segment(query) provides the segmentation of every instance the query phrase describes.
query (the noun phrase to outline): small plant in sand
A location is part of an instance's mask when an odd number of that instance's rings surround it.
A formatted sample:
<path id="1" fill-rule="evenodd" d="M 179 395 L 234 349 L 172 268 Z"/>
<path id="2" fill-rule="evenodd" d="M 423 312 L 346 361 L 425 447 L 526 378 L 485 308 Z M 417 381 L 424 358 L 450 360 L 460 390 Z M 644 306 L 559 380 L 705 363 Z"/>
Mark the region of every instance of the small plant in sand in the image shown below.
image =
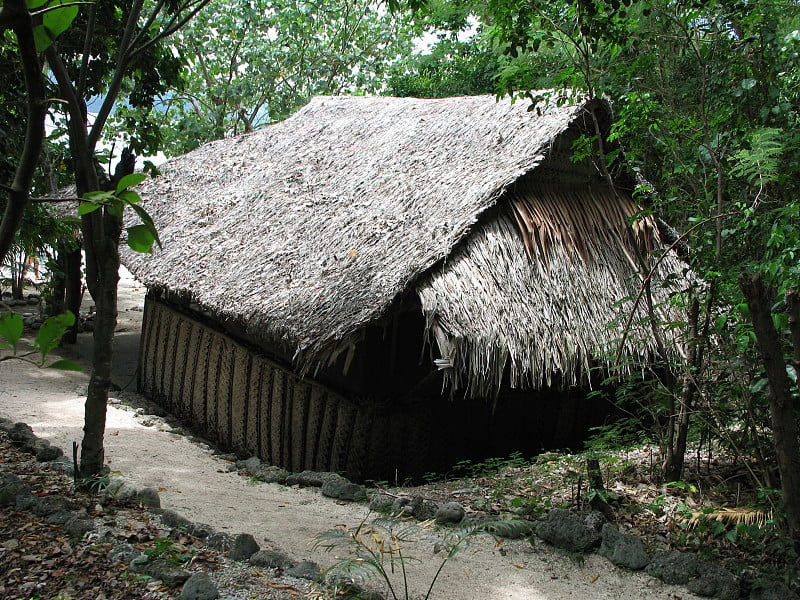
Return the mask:
<path id="1" fill-rule="evenodd" d="M 436 533 L 432 532 L 434 521 L 419 522 L 406 520 L 396 516 L 382 516 L 368 522 L 371 512 L 356 528 L 339 527 L 317 535 L 313 541 L 313 548 L 347 553 L 325 572 L 325 579 L 335 595 L 344 590 L 351 591 L 370 579 L 377 578 L 385 584 L 387 596 L 390 600 L 430 599 L 438 579 L 448 561 L 469 545 L 473 537 L 487 536 L 495 540 L 517 527 L 518 523 L 514 521 L 494 521 L 442 529 Z M 411 588 L 408 576 L 412 565 L 422 563 L 421 559 L 404 554 L 404 545 L 427 538 L 433 542 L 441 561 L 423 596 L 416 594 Z M 401 581 L 396 581 L 398 573 Z"/>

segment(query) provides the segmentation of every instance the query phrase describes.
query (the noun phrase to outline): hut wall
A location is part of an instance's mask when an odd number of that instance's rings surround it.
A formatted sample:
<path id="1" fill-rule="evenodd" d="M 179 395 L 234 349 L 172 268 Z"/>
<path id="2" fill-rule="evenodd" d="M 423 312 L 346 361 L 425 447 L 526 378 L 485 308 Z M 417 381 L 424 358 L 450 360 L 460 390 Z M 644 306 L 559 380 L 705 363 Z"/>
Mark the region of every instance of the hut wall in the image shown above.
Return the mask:
<path id="1" fill-rule="evenodd" d="M 352 479 L 405 477 L 423 471 L 435 422 L 434 418 L 425 418 L 427 408 L 408 409 L 359 401 L 338 393 L 308 377 L 300 379 L 290 368 L 262 355 L 254 348 L 241 343 L 209 323 L 203 323 L 150 294 L 146 301 L 140 350 L 138 382 L 139 390 L 220 448 L 248 455 L 256 455 L 266 462 L 295 471 L 307 469 L 343 472 Z"/>

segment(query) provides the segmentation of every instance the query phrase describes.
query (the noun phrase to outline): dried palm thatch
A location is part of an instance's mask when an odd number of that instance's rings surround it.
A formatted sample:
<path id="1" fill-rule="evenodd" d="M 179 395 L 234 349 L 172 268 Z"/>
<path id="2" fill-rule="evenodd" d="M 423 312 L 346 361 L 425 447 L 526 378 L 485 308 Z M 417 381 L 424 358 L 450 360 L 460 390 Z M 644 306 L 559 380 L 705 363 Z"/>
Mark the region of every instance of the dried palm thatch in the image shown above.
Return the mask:
<path id="1" fill-rule="evenodd" d="M 735 526 L 741 524 L 750 525 L 754 525 L 761 528 L 765 527 L 773 520 L 773 515 L 772 511 L 766 511 L 749 507 L 724 507 L 706 511 L 694 511 L 689 518 L 681 518 L 683 522 L 687 523 L 690 528 L 696 528 L 711 521 L 716 521 Z"/>
<path id="2" fill-rule="evenodd" d="M 561 387 L 587 382 L 593 359 L 616 353 L 618 344 L 623 344 L 622 354 L 633 360 L 625 363 L 646 362 L 660 353 L 651 328 L 651 316 L 659 323 L 678 321 L 683 314 L 669 302 L 669 296 L 686 285 L 670 279 L 685 266 L 671 253 L 657 263 L 645 260 L 659 244 L 657 225 L 651 217 L 634 218 L 639 209 L 630 197 L 603 186 L 564 186 L 529 178 L 508 189 L 509 202 L 453 252 L 444 266 L 432 272 L 416 286 L 431 334 L 443 356 L 437 362 L 454 390 L 469 387 L 473 396 L 489 397 L 499 389 L 507 368 L 512 387 L 535 388 L 553 384 L 556 376 Z M 649 264 L 655 266 L 651 282 L 658 303 L 654 315 L 648 315 L 645 303 L 634 303 Z M 678 330 L 665 328 L 660 333 L 669 340 L 665 347 L 676 360 L 681 352 Z M 622 343 L 620 324 L 633 311 L 632 330 Z"/>
<path id="3" fill-rule="evenodd" d="M 603 219 L 628 217 L 633 205 L 615 210 L 613 201 L 598 191 L 595 212 L 571 212 L 572 221 L 557 221 L 570 210 L 547 203 L 532 205 L 516 195 L 512 209 L 470 231 L 518 179 L 540 167 L 562 132 L 581 127 L 590 110 L 604 121 L 610 118 L 608 106 L 601 102 L 540 106 L 538 110 L 485 96 L 428 100 L 375 97 L 320 97 L 288 120 L 242 137 L 211 143 L 166 164 L 162 175 L 139 189 L 159 230 L 164 249 L 148 257 L 126 252 L 124 263 L 149 287 L 174 292 L 245 328 L 247 333 L 292 350 L 299 365 L 319 364 L 349 344 L 361 328 L 386 313 L 401 294 L 416 287 L 446 361 L 460 369 L 460 376 L 482 390 L 495 386 L 509 358 L 514 382 L 536 384 L 549 381 L 554 370 L 573 378 L 598 348 L 607 348 L 613 336 L 604 330 L 616 304 L 635 287 L 630 266 L 617 273 L 631 249 Z M 658 246 L 656 230 L 648 225 L 635 234 L 637 245 Z M 651 342 L 631 336 L 631 354 L 649 355 Z M 606 238 L 616 239 L 613 254 L 607 256 Z M 599 180 L 597 175 L 582 176 L 580 181 Z M 676 266 L 665 262 L 665 273 Z"/>

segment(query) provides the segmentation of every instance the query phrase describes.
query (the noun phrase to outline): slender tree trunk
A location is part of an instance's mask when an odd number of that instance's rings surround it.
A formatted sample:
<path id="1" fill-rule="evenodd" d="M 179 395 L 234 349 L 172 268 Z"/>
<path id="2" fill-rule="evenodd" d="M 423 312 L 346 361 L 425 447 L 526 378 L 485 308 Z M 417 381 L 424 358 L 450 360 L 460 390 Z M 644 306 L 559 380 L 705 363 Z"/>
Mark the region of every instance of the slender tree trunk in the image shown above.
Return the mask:
<path id="1" fill-rule="evenodd" d="M 121 220 L 107 213 L 104 208 L 102 219 L 95 219 L 95 224 L 102 224 L 103 234 L 101 238 L 102 246 L 91 252 L 95 257 L 96 280 L 92 294 L 96 308 L 96 313 L 93 340 L 92 370 L 85 404 L 84 435 L 81 448 L 81 459 L 80 470 L 83 477 L 95 477 L 102 474 L 104 466 L 104 438 L 108 392 L 111 381 L 112 365 L 112 348 L 117 316 L 117 310 L 119 270 L 119 258 L 118 247 L 121 230 Z"/>
<path id="2" fill-rule="evenodd" d="M 22 66 L 27 95 L 27 124 L 26 135 L 21 157 L 16 170 L 13 182 L 8 192 L 8 201 L 0 225 L 0 264 L 4 261 L 11 249 L 15 235 L 20 225 L 29 200 L 29 192 L 45 136 L 44 122 L 46 110 L 45 92 L 41 66 L 35 46 L 32 18 L 24 0 L 5 0 L 0 11 L 4 25 L 10 25 L 16 35 Z"/>
<path id="3" fill-rule="evenodd" d="M 55 257 L 54 262 L 56 266 L 50 275 L 51 279 L 50 283 L 51 287 L 51 292 L 47 302 L 47 312 L 48 316 L 54 316 L 65 312 L 65 286 L 66 254 L 67 250 L 63 245 L 59 245 L 55 252 Z"/>
<path id="4" fill-rule="evenodd" d="M 662 480 L 667 481 L 678 481 L 682 478 L 684 467 L 691 413 L 693 409 L 696 388 L 692 376 L 693 372 L 700 367 L 701 355 L 699 351 L 700 338 L 699 333 L 699 303 L 697 299 L 693 299 L 689 312 L 689 325 L 688 356 L 686 371 L 681 380 L 680 395 L 671 403 L 671 413 L 669 423 L 668 439 L 662 471 Z"/>
<path id="5" fill-rule="evenodd" d="M 781 483 L 782 496 L 790 537 L 800 544 L 800 446 L 797 413 L 791 394 L 791 382 L 786 371 L 786 364 L 779 335 L 772 320 L 771 307 L 775 298 L 775 291 L 764 284 L 761 274 L 750 273 L 740 275 L 739 283 L 747 301 L 758 345 L 769 384 L 769 400 L 774 442 Z M 800 310 L 793 297 L 787 297 L 793 317 L 800 318 Z"/>
<path id="6" fill-rule="evenodd" d="M 64 283 L 65 289 L 64 308 L 76 315 L 76 323 L 65 334 L 62 339 L 66 343 L 71 343 L 73 344 L 77 342 L 77 330 L 78 320 L 82 299 L 82 277 L 81 273 L 82 257 L 81 247 L 78 247 L 72 250 L 64 250 Z"/>

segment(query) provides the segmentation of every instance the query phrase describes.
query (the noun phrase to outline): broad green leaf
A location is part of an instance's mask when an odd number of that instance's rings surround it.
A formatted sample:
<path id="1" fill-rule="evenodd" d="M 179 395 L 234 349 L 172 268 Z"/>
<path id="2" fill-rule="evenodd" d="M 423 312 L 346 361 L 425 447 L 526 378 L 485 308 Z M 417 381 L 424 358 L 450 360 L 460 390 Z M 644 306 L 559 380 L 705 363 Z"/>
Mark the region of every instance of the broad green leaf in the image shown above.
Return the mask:
<path id="1" fill-rule="evenodd" d="M 105 207 L 108 213 L 121 219 L 123 215 L 124 206 L 121 202 L 117 201 L 117 202 L 110 203 Z"/>
<path id="2" fill-rule="evenodd" d="M 9 342 L 15 353 L 16 352 L 16 348 L 24 328 L 24 322 L 22 316 L 16 313 L 12 312 L 0 318 L 0 336 Z"/>
<path id="3" fill-rule="evenodd" d="M 132 204 L 141 202 L 142 200 L 139 194 L 134 191 L 130 190 L 124 190 L 117 194 L 118 198 L 127 204 Z"/>
<path id="4" fill-rule="evenodd" d="M 131 227 L 127 228 L 127 242 L 130 248 L 131 248 L 135 251 L 143 253 L 152 253 L 153 243 L 157 240 L 148 226 L 144 225 L 136 225 Z"/>
<path id="5" fill-rule="evenodd" d="M 43 362 L 49 352 L 51 352 L 58 344 L 61 338 L 68 328 L 75 323 L 75 315 L 70 311 L 66 311 L 65 313 L 50 317 L 43 323 L 33 343 L 34 347 L 38 348 L 41 354 Z"/>
<path id="6" fill-rule="evenodd" d="M 94 191 L 85 193 L 83 198 L 92 202 L 102 204 L 114 199 L 115 197 L 114 193 L 109 191 Z"/>
<path id="7" fill-rule="evenodd" d="M 42 52 L 48 48 L 61 34 L 69 28 L 78 13 L 78 6 L 70 6 L 58 7 L 64 0 L 54 0 L 53 5 L 37 11 L 38 13 L 42 14 L 42 24 L 35 27 L 33 33 L 37 52 Z"/>
<path id="8" fill-rule="evenodd" d="M 146 174 L 140 173 L 133 173 L 123 177 L 117 185 L 116 192 L 118 195 L 124 190 L 128 188 L 135 187 L 147 178 Z"/>
<path id="9" fill-rule="evenodd" d="M 71 371 L 83 371 L 82 367 L 78 363 L 68 360 L 62 359 L 49 364 L 46 368 Z"/>
<path id="10" fill-rule="evenodd" d="M 130 205 L 134 210 L 142 221 L 144 225 L 148 228 L 156 243 L 158 244 L 159 248 L 163 248 L 159 238 L 157 230 L 153 221 L 149 214 L 145 209 L 140 206 L 136 205 Z"/>
<path id="11" fill-rule="evenodd" d="M 81 216 L 91 213 L 98 209 L 103 205 L 92 202 L 80 202 L 78 209 L 78 215 Z"/>

